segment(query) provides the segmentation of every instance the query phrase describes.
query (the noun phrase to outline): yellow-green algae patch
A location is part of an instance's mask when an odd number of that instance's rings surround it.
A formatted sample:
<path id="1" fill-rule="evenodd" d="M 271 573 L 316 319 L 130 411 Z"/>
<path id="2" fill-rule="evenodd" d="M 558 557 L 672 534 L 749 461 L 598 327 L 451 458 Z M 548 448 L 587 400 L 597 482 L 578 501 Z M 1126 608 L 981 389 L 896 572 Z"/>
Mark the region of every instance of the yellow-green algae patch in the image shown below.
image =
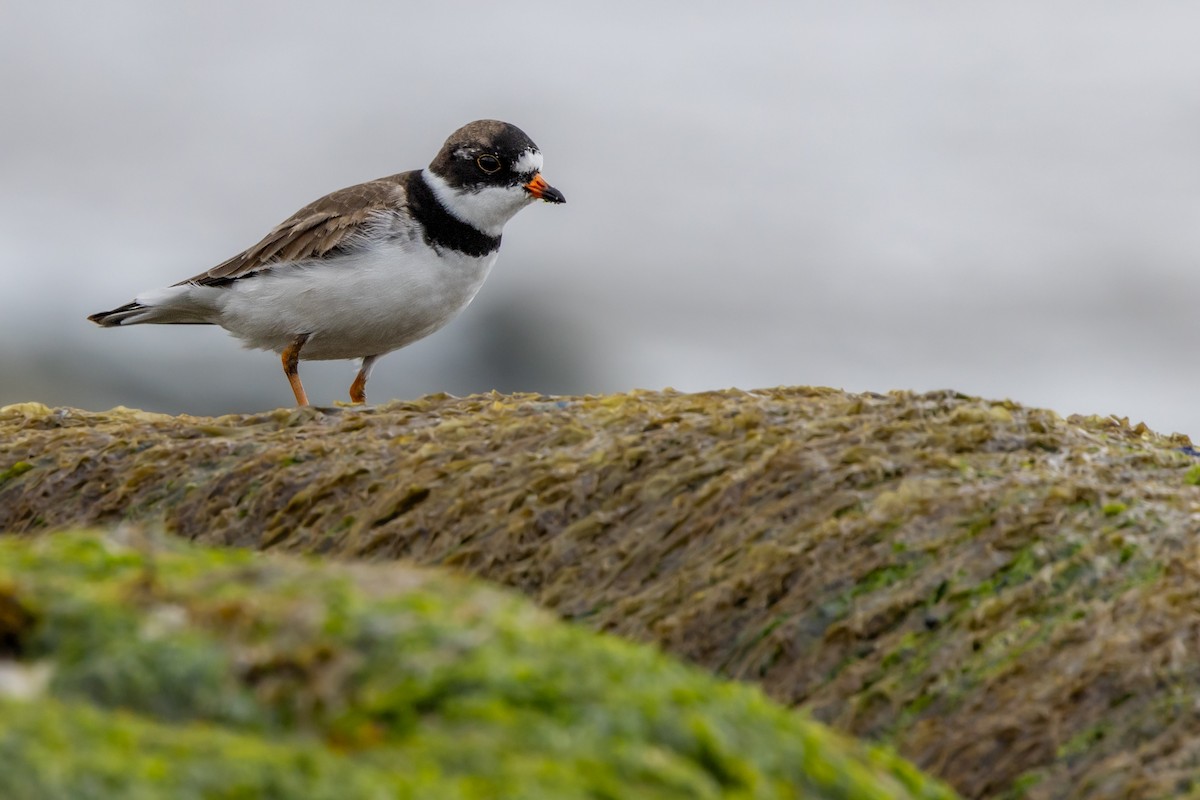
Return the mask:
<path id="1" fill-rule="evenodd" d="M 126 532 L 60 534 L 0 543 L 0 798 L 381 798 L 952 798 L 951 794 L 887 751 L 856 743 L 769 702 L 754 688 L 720 682 L 648 649 L 567 626 L 512 595 L 402 565 L 350 566 L 209 550 Z"/>
<path id="2" fill-rule="evenodd" d="M 758 682 L 774 697 L 852 734 L 881 739 L 971 797 L 1168 797 L 1200 791 L 1200 749 L 1200 632 L 1200 492 L 1197 461 L 1186 437 L 1164 437 L 1118 418 L 1079 418 L 946 392 L 856 395 L 828 389 L 787 388 L 695 394 L 646 392 L 602 397 L 440 396 L 364 410 L 292 409 L 218 419 L 98 414 L 62 409 L 0 410 L 0 471 L 22 462 L 33 467 L 0 484 L 0 529 L 28 532 L 78 524 L 130 520 L 160 523 L 181 536 L 212 543 L 448 564 L 512 585 L 565 617 L 663 647 L 725 676 Z"/>

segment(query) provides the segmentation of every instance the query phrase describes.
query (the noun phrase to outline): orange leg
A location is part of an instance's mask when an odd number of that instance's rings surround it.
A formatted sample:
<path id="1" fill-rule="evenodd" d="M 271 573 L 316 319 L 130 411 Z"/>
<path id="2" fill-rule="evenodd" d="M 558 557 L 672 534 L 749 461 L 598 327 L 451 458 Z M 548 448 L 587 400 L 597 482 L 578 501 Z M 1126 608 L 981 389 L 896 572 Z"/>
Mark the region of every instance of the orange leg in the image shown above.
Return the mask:
<path id="1" fill-rule="evenodd" d="M 296 336 L 283 351 L 281 357 L 283 368 L 293 391 L 298 406 L 308 406 L 308 400 L 298 373 L 299 353 L 311 334 L 304 333 Z"/>
<path id="2" fill-rule="evenodd" d="M 363 358 L 361 366 L 350 388 L 350 397 L 353 404 L 365 404 L 366 400 L 365 387 L 374 363 L 378 356 L 367 356 Z"/>

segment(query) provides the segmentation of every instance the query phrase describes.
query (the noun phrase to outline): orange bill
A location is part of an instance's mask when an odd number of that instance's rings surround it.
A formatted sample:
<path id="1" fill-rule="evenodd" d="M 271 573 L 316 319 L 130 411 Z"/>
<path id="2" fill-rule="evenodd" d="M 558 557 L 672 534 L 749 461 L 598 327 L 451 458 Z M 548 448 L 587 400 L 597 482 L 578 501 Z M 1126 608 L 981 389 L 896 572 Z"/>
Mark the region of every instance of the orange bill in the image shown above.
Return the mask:
<path id="1" fill-rule="evenodd" d="M 539 172 L 523 187 L 528 191 L 536 198 L 540 199 L 553 203 L 565 203 L 565 196 L 559 191 L 547 183 Z"/>

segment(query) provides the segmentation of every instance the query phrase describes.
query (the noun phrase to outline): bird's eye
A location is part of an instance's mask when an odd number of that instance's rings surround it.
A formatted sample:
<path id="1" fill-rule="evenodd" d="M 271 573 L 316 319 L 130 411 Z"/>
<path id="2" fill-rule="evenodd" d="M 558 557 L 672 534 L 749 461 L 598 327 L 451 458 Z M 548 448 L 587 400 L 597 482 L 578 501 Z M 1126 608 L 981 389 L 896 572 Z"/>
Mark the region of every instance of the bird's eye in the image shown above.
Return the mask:
<path id="1" fill-rule="evenodd" d="M 477 165 L 482 171 L 488 174 L 492 174 L 500 170 L 502 165 L 499 159 L 493 155 L 482 155 L 477 158 Z"/>

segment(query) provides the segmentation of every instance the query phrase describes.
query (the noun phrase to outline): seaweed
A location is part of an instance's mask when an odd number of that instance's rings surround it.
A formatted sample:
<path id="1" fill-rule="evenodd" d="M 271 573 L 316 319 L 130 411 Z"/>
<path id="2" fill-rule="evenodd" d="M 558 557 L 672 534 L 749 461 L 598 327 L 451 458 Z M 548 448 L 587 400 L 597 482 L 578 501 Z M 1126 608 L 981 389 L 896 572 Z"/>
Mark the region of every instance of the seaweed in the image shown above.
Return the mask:
<path id="1" fill-rule="evenodd" d="M 401 565 L 348 565 L 190 546 L 171 538 L 128 531 L 59 533 L 37 539 L 0 539 L 0 583 L 24 641 L 17 656 L 0 661 L 0 795 L 6 798 L 213 797 L 330 798 L 787 798 L 953 798 L 952 794 L 886 750 L 857 743 L 771 703 L 755 688 L 723 683 L 654 651 L 561 623 L 514 595 L 430 570 Z"/>
<path id="2" fill-rule="evenodd" d="M 158 525 L 187 540 L 376 561 L 404 559 L 451 566 L 515 588 L 564 618 L 661 647 L 719 675 L 758 683 L 767 694 L 845 732 L 882 741 L 970 797 L 1170 796 L 1200 771 L 1184 754 L 1200 749 L 1200 726 L 1182 711 L 1200 702 L 1195 620 L 1200 609 L 1197 464 L 1187 437 L 1160 435 L 1120 417 L 1077 417 L 949 392 L 866 394 L 799 387 L 687 394 L 669 391 L 588 397 L 522 395 L 436 396 L 368 409 L 300 409 L 214 419 L 51 409 L 31 403 L 0 410 L 0 465 L 24 462 L 34 467 L 0 484 L 0 530 L 23 533 L 118 522 Z"/>

